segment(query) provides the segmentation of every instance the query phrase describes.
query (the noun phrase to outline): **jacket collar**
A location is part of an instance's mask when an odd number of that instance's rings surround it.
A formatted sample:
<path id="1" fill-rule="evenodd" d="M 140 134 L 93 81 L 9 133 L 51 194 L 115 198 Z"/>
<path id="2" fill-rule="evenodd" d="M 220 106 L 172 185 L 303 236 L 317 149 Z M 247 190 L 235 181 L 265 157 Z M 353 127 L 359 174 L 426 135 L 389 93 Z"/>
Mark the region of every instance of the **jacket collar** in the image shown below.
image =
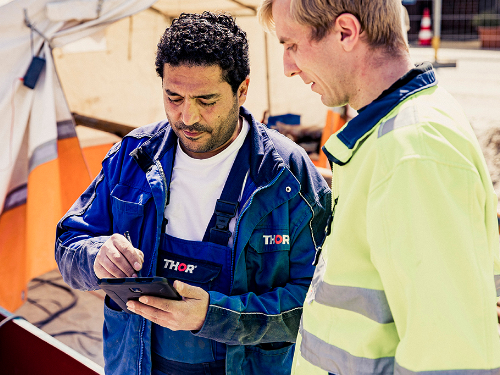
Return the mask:
<path id="1" fill-rule="evenodd" d="M 240 107 L 240 115 L 246 119 L 250 125 L 250 129 L 247 136 L 251 137 L 251 147 L 253 151 L 250 156 L 250 176 L 257 186 L 262 186 L 270 183 L 273 179 L 285 165 L 283 160 L 276 150 L 273 143 L 267 134 L 266 127 L 260 123 L 256 121 L 252 114 L 245 107 Z M 169 125 L 168 121 L 164 120 L 160 125 L 160 129 L 141 145 L 129 154 L 136 161 L 143 171 L 147 172 L 154 164 L 156 160 L 161 160 L 167 152 L 173 148 L 177 143 L 177 137 Z"/>
<path id="2" fill-rule="evenodd" d="M 330 137 L 323 147 L 323 150 L 330 161 L 339 165 L 344 165 L 349 162 L 357 148 L 371 132 L 372 129 L 394 108 L 404 100 L 420 91 L 436 85 L 437 81 L 434 72 L 430 63 L 425 63 L 410 71 L 409 77 L 414 77 L 407 82 L 407 74 L 399 80 L 379 97 L 371 103 L 364 107 L 355 118 L 351 120 L 339 131 Z"/>

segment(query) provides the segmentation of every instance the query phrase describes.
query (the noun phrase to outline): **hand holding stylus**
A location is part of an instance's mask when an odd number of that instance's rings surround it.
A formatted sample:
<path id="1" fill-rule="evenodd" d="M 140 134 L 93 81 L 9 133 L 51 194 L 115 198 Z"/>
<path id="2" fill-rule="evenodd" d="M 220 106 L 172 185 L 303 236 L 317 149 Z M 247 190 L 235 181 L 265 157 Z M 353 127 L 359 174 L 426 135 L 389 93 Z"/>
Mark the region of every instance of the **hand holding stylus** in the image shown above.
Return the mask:
<path id="1" fill-rule="evenodd" d="M 106 278 L 137 277 L 137 273 L 142 267 L 144 260 L 144 253 L 138 249 L 134 248 L 129 239 L 120 234 L 115 233 L 104 243 L 98 253 L 94 262 L 94 272 L 99 279 Z"/>

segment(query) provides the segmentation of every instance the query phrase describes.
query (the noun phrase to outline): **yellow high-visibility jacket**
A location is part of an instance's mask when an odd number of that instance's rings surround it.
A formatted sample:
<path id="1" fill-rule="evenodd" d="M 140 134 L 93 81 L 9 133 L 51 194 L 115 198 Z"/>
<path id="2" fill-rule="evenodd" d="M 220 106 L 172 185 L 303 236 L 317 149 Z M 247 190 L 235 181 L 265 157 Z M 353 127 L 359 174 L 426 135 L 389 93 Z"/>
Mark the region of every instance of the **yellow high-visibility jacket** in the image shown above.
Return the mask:
<path id="1" fill-rule="evenodd" d="M 438 86 L 430 63 L 413 70 L 367 107 L 328 140 L 323 148 L 333 165 L 332 195 L 334 208 L 332 225 L 321 254 L 317 254 L 318 265 L 305 301 L 292 372 L 297 375 L 333 374 L 338 375 L 414 375 L 500 375 L 500 341 L 497 329 L 496 302 L 500 279 L 498 224 L 496 215 L 497 199 L 480 147 L 469 123 L 456 101 L 444 90 Z"/>

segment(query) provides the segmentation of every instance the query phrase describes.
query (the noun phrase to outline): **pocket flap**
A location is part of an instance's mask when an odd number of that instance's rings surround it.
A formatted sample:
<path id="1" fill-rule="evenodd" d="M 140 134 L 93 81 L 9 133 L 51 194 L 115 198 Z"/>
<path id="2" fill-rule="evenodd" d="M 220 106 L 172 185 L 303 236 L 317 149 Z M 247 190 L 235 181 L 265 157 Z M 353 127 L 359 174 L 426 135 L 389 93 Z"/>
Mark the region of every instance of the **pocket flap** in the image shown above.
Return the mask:
<path id="1" fill-rule="evenodd" d="M 113 207 L 117 209 L 122 212 L 139 215 L 143 214 L 145 204 L 152 196 L 152 194 L 135 188 L 123 185 L 118 184 L 114 188 L 111 193 Z"/>

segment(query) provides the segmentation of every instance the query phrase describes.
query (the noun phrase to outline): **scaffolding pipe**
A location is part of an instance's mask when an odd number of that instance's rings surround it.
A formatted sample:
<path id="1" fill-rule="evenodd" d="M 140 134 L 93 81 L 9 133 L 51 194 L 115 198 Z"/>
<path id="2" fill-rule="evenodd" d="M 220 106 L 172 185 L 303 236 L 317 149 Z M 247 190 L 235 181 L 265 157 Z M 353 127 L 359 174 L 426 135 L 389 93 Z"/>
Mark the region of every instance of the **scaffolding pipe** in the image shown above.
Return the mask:
<path id="1" fill-rule="evenodd" d="M 437 56 L 438 50 L 440 46 L 441 24 L 442 6 L 442 0 L 434 0 L 433 3 L 434 7 L 433 8 L 433 31 L 432 46 L 434 49 L 435 54 L 434 55 L 434 61 L 438 60 Z"/>

